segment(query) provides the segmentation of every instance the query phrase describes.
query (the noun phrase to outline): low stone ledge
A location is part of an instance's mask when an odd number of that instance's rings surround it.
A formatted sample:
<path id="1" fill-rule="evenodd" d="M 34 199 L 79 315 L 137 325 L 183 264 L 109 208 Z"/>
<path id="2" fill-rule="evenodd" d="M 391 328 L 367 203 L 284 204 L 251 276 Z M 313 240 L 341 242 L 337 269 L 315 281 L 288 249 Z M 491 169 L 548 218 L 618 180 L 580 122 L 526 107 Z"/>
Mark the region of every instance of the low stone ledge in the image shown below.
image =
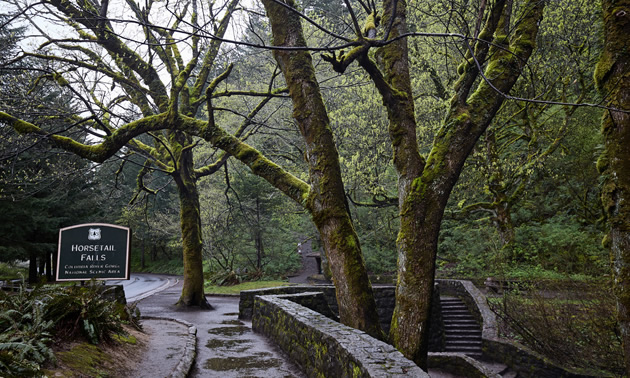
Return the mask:
<path id="1" fill-rule="evenodd" d="M 400 377 L 404 376 L 429 377 L 427 373 L 405 357 L 392 346 L 371 337 L 363 332 L 338 323 L 321 314 L 292 301 L 290 295 L 263 295 L 254 297 L 252 324 L 254 331 L 264 334 L 271 339 L 286 353 L 311 377 Z M 297 301 L 301 301 L 309 294 L 303 293 Z"/>
<path id="2" fill-rule="evenodd" d="M 496 316 L 489 307 L 485 296 L 472 282 L 463 280 L 436 280 L 438 288 L 434 302 L 439 307 L 439 294 L 453 295 L 461 298 L 476 318 L 482 328 L 482 343 L 483 359 L 494 360 L 507 365 L 524 377 L 587 377 L 589 376 L 570 372 L 555 365 L 539 355 L 519 344 L 507 341 L 499 338 Z M 239 318 L 251 320 L 254 309 L 254 299 L 259 295 L 265 296 L 272 295 L 283 296 L 287 294 L 293 294 L 313 292 L 319 292 L 333 313 L 337 315 L 337 306 L 334 285 L 299 285 L 247 291 L 241 292 L 239 308 Z M 373 290 L 381 323 L 384 329 L 388 331 L 395 300 L 395 288 L 391 286 L 374 286 Z M 434 308 L 433 319 L 430 326 L 432 351 L 441 351 L 444 340 L 438 308 Z M 308 304 L 308 295 L 315 295 L 311 293 L 300 299 L 294 297 L 294 301 L 305 301 L 306 306 L 319 311 L 316 307 L 321 305 L 321 298 L 314 300 L 320 304 Z M 295 342 L 297 348 L 304 348 L 299 345 L 307 345 Z"/>
<path id="3" fill-rule="evenodd" d="M 495 359 L 507 365 L 512 369 L 517 372 L 520 377 L 551 378 L 594 378 L 595 376 L 581 374 L 577 372 L 573 372 L 557 366 L 540 355 L 515 342 L 501 339 L 484 339 L 482 341 L 482 346 L 484 355 L 490 355 Z"/>
<path id="4" fill-rule="evenodd" d="M 282 297 L 295 303 L 305 307 L 325 316 L 330 319 L 337 322 L 339 320 L 337 315 L 333 313 L 326 301 L 324 293 L 320 292 L 307 292 L 303 293 L 299 293 Z"/>
<path id="5" fill-rule="evenodd" d="M 276 295 L 295 294 L 309 292 L 322 292 L 329 307 L 334 314 L 338 314 L 338 309 L 336 300 L 335 289 L 333 285 L 297 285 L 295 286 L 283 286 L 263 289 L 245 290 L 240 292 L 239 311 L 239 319 L 244 320 L 251 320 L 253 315 L 254 301 L 255 296 L 262 295 Z"/>
<path id="6" fill-rule="evenodd" d="M 251 320 L 254 302 L 255 295 L 272 295 L 295 294 L 307 292 L 321 292 L 332 313 L 338 316 L 338 307 L 334 285 L 297 285 L 295 286 L 284 286 L 272 288 L 241 291 L 240 295 L 239 312 L 239 319 L 246 320 Z M 373 287 L 373 291 L 380 323 L 383 330 L 386 334 L 389 332 L 391 320 L 395 304 L 395 287 L 391 285 L 378 285 Z"/>
<path id="7" fill-rule="evenodd" d="M 477 378 L 501 378 L 501 376 L 487 369 L 483 364 L 476 360 L 463 354 L 457 353 L 449 353 L 442 352 L 438 353 L 428 353 L 428 368 L 440 370 L 458 377 Z"/>

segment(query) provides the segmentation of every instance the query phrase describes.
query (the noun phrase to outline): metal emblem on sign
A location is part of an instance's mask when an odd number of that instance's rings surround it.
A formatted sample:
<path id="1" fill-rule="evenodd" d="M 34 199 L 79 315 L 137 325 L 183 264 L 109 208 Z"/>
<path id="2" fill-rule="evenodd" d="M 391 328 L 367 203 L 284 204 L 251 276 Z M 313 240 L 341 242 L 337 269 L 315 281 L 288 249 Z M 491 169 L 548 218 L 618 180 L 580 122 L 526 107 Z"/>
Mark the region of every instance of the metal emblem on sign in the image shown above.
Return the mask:
<path id="1" fill-rule="evenodd" d="M 88 240 L 100 240 L 101 238 L 101 229 L 99 228 L 90 228 L 89 231 L 88 236 Z"/>

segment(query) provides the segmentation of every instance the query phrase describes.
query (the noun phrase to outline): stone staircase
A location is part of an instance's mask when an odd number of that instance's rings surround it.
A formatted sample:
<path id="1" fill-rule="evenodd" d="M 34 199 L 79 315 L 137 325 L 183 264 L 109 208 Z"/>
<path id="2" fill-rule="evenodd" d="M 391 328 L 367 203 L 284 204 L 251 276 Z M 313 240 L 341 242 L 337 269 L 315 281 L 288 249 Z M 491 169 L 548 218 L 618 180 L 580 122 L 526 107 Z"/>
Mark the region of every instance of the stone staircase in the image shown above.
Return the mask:
<path id="1" fill-rule="evenodd" d="M 482 333 L 481 328 L 462 300 L 456 297 L 441 296 L 440 299 L 442 318 L 444 326 L 445 344 L 445 352 L 457 353 L 461 353 L 478 360 L 482 357 Z M 495 361 L 485 360 L 480 362 L 490 374 L 489 376 L 507 378 L 519 378 L 518 374 L 505 364 Z"/>
<path id="2" fill-rule="evenodd" d="M 454 297 L 441 297 L 440 300 L 443 324 L 444 324 L 445 344 L 445 352 L 462 353 L 477 359 L 482 356 L 482 349 L 481 328 L 466 306 L 461 299 Z"/>

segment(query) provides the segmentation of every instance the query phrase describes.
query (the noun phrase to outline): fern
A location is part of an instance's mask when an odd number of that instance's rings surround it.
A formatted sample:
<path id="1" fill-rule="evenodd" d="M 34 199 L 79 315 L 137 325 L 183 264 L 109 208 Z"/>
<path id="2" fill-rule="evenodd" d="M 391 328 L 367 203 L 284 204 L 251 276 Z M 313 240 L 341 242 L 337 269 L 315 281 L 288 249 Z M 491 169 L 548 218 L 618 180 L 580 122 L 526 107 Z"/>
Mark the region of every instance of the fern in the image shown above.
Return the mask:
<path id="1" fill-rule="evenodd" d="M 37 288 L 31 291 L 27 290 L 23 282 L 17 293 L 13 295 L 4 293 L 0 294 L 0 376 L 40 376 L 40 365 L 49 360 L 54 361 L 54 354 L 48 345 L 51 341 L 51 331 L 53 327 L 53 322 L 45 319 L 43 309 L 44 303 L 39 299 L 42 295 L 41 291 Z"/>
<path id="2" fill-rule="evenodd" d="M 75 287 L 67 288 L 53 297 L 46 305 L 46 317 L 56 323 L 57 332 L 73 337 L 81 335 L 94 344 L 110 339 L 113 334 L 120 334 L 124 333 L 121 316 L 125 313 L 119 309 L 117 303 L 102 298 L 99 288 L 94 285 L 84 287 Z"/>

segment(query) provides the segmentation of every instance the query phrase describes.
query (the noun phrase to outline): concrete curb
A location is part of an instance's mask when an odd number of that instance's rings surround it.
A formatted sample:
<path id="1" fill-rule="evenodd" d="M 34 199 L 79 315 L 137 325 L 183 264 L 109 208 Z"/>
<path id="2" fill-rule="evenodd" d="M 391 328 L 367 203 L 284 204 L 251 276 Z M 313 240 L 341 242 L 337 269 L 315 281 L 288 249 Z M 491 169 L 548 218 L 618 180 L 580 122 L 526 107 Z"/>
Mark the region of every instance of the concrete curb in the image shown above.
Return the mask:
<path id="1" fill-rule="evenodd" d="M 196 356 L 197 336 L 197 328 L 192 324 L 186 321 L 179 319 L 166 317 L 148 316 L 142 316 L 141 319 L 171 321 L 176 322 L 188 327 L 188 334 L 186 338 L 186 342 L 182 356 L 174 370 L 168 377 L 173 378 L 186 378 L 193 365 Z"/>

